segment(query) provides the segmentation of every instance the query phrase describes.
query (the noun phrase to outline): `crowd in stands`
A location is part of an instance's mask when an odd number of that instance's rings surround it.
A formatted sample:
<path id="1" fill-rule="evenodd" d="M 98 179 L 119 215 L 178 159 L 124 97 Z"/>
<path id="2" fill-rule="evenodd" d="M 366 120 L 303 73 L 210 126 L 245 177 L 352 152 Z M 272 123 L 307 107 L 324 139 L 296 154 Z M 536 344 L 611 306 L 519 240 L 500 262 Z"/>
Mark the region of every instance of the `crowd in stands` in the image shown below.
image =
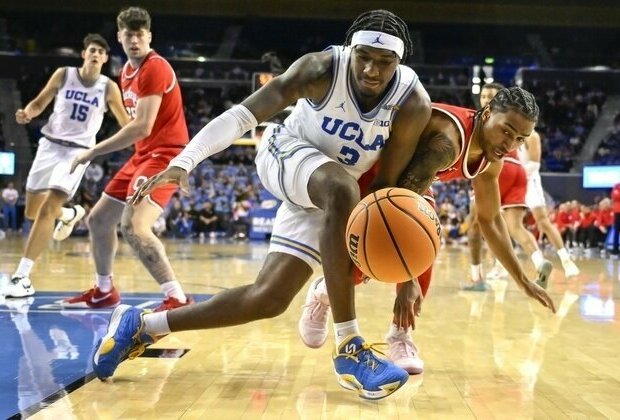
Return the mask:
<path id="1" fill-rule="evenodd" d="M 255 151 L 251 146 L 232 148 L 210 158 L 195 170 L 191 175 L 192 191 L 190 197 L 176 196 L 165 211 L 161 221 L 156 228 L 159 234 L 177 237 L 216 236 L 224 235 L 242 237 L 247 235 L 248 215 L 250 210 L 262 201 L 265 193 L 257 177 L 253 162 Z M 542 171 L 567 172 L 571 170 L 575 155 L 579 153 L 591 129 L 598 117 L 606 97 L 601 89 L 576 82 L 546 82 L 533 80 L 523 85 L 535 94 L 542 113 L 538 127 L 543 139 Z M 180 78 L 221 79 L 244 82 L 216 86 L 196 84 L 182 86 L 185 110 L 189 132 L 192 137 L 213 118 L 232 106 L 250 93 L 251 72 L 240 66 L 228 68 L 220 72 L 198 66 L 190 70 L 184 67 L 177 72 Z M 469 107 L 474 107 L 470 84 L 469 64 L 444 57 L 449 66 L 413 65 L 434 101 Z M 468 228 L 469 184 L 462 182 L 435 185 L 437 207 L 447 241 L 462 241 Z M 74 201 L 89 209 L 93 206 L 110 178 L 130 155 L 131 151 L 121 151 L 112 154 L 90 168 Z M 263 58 L 273 66 L 285 67 L 297 56 L 306 52 L 322 50 L 326 45 L 342 41 L 322 35 L 309 37 L 294 44 L 297 49 L 278 56 L 277 52 L 262 53 L 260 48 L 244 50 L 243 58 Z M 602 141 L 595 158 L 597 162 L 607 164 L 620 163 L 620 113 L 612 132 Z M 198 46 L 194 42 L 182 43 L 168 43 L 159 50 L 172 57 L 195 57 L 200 47 L 207 56 L 217 51 L 216 44 Z M 49 75 L 45 74 L 24 75 L 18 84 L 24 103 L 34 97 Z M 49 115 L 45 114 L 26 126 L 35 152 L 41 128 Z M 601 239 L 582 232 L 580 236 L 575 229 L 569 242 L 591 246 Z M 117 129 L 114 119 L 106 119 L 97 139 L 104 139 Z M 244 48 L 254 40 L 253 25 L 247 25 L 242 34 L 240 44 Z M 26 45 L 26 35 L 20 33 L 13 44 L 18 50 Z M 274 33 L 265 34 L 261 26 L 264 43 L 272 42 L 276 45 L 278 36 Z M 77 229 L 77 233 L 86 233 L 86 225 L 83 221 Z M 70 36 L 57 38 L 68 40 L 74 37 L 75 29 Z M 3 132 L 0 125 L 0 143 Z M 190 39 L 191 33 L 182 34 Z M 318 31 L 327 35 L 331 31 Z M 167 39 L 164 32 L 160 39 Z"/>
<path id="2" fill-rule="evenodd" d="M 597 150 L 593 160 L 594 163 L 602 165 L 620 165 L 620 113 L 618 113 L 614 119 L 614 123 L 612 128 L 608 135 L 602 140 Z"/>
<path id="3" fill-rule="evenodd" d="M 540 116 L 537 128 L 543 140 L 541 171 L 554 172 L 568 172 L 572 169 L 575 157 L 581 150 L 588 135 L 599 115 L 606 96 L 601 89 L 583 85 L 578 82 L 574 84 L 560 81 L 550 82 L 530 81 L 524 87 L 534 93 L 540 109 Z"/>

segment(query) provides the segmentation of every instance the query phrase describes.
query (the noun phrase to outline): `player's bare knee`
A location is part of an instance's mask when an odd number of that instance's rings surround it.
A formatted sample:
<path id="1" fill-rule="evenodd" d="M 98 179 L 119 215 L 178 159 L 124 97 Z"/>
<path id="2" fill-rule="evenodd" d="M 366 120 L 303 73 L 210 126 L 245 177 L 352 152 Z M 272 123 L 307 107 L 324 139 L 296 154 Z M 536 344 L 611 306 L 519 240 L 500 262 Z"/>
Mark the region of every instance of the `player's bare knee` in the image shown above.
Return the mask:
<path id="1" fill-rule="evenodd" d="M 330 185 L 326 192 L 326 210 L 339 211 L 346 212 L 347 216 L 360 200 L 360 193 L 358 184 L 351 177 L 344 177 L 341 179 L 332 180 Z"/>

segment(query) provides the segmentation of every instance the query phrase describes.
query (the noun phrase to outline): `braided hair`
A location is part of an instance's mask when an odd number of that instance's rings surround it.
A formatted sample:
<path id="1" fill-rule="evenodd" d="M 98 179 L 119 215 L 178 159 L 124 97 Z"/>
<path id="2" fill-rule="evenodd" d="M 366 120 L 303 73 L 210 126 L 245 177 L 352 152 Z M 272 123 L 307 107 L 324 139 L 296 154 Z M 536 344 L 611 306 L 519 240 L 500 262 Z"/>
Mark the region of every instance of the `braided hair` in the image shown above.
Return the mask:
<path id="1" fill-rule="evenodd" d="M 539 116 L 539 108 L 533 95 L 529 92 L 519 87 L 512 87 L 508 88 L 504 88 L 498 91 L 494 98 L 490 101 L 489 105 L 492 112 L 500 112 L 504 113 L 511 109 L 520 113 L 529 120 L 536 122 Z"/>
<path id="2" fill-rule="evenodd" d="M 404 52 L 401 61 L 403 62 L 413 53 L 413 45 L 407 25 L 402 19 L 390 11 L 379 9 L 365 12 L 359 15 L 351 25 L 346 34 L 344 45 L 347 46 L 351 44 L 351 40 L 354 33 L 361 30 L 370 30 L 383 32 L 400 38 L 404 44 Z"/>

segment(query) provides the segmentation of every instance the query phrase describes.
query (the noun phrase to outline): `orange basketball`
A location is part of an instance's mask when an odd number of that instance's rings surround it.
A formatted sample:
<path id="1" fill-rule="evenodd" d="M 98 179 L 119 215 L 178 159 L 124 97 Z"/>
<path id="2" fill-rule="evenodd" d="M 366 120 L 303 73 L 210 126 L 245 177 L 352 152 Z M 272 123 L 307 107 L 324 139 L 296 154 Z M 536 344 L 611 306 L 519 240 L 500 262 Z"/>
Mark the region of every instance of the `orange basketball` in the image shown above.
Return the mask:
<path id="1" fill-rule="evenodd" d="M 429 203 L 419 195 L 409 190 L 401 188 L 385 188 L 367 196 L 354 208 L 347 223 L 346 236 L 347 246 L 350 257 L 363 273 L 370 277 L 383 282 L 396 283 L 407 281 L 420 275 L 431 266 L 439 249 L 441 229 L 438 217 Z"/>

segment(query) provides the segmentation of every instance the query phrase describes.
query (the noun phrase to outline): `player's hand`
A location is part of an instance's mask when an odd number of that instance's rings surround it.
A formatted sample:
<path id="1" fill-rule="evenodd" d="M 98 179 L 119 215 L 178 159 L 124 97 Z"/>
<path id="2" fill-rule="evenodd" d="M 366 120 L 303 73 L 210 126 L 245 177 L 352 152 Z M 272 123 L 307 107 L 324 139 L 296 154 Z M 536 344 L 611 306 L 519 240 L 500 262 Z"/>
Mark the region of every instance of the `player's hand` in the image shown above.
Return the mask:
<path id="1" fill-rule="evenodd" d="M 397 328 L 406 328 L 410 327 L 415 330 L 415 316 L 420 316 L 423 297 L 419 283 L 417 279 L 412 280 L 404 283 L 403 282 L 396 298 L 393 310 Z"/>
<path id="2" fill-rule="evenodd" d="M 554 302 L 545 290 L 534 282 L 528 282 L 523 285 L 524 290 L 527 295 L 541 303 L 544 306 L 550 309 L 554 313 L 556 313 Z"/>
<path id="3" fill-rule="evenodd" d="M 27 124 L 31 122 L 31 118 L 29 117 L 27 112 L 23 109 L 18 109 L 15 114 L 16 122 L 19 124 Z"/>
<path id="4" fill-rule="evenodd" d="M 152 191 L 159 186 L 167 184 L 175 184 L 179 186 L 182 193 L 185 195 L 189 195 L 189 189 L 188 172 L 181 168 L 172 166 L 150 178 L 139 187 L 129 201 L 129 205 L 136 205 L 146 196 Z"/>
<path id="5" fill-rule="evenodd" d="M 92 149 L 88 149 L 88 150 L 81 151 L 81 152 L 77 154 L 71 164 L 70 171 L 71 175 L 73 173 L 78 166 L 83 164 L 87 164 L 94 158 L 93 154 Z"/>

